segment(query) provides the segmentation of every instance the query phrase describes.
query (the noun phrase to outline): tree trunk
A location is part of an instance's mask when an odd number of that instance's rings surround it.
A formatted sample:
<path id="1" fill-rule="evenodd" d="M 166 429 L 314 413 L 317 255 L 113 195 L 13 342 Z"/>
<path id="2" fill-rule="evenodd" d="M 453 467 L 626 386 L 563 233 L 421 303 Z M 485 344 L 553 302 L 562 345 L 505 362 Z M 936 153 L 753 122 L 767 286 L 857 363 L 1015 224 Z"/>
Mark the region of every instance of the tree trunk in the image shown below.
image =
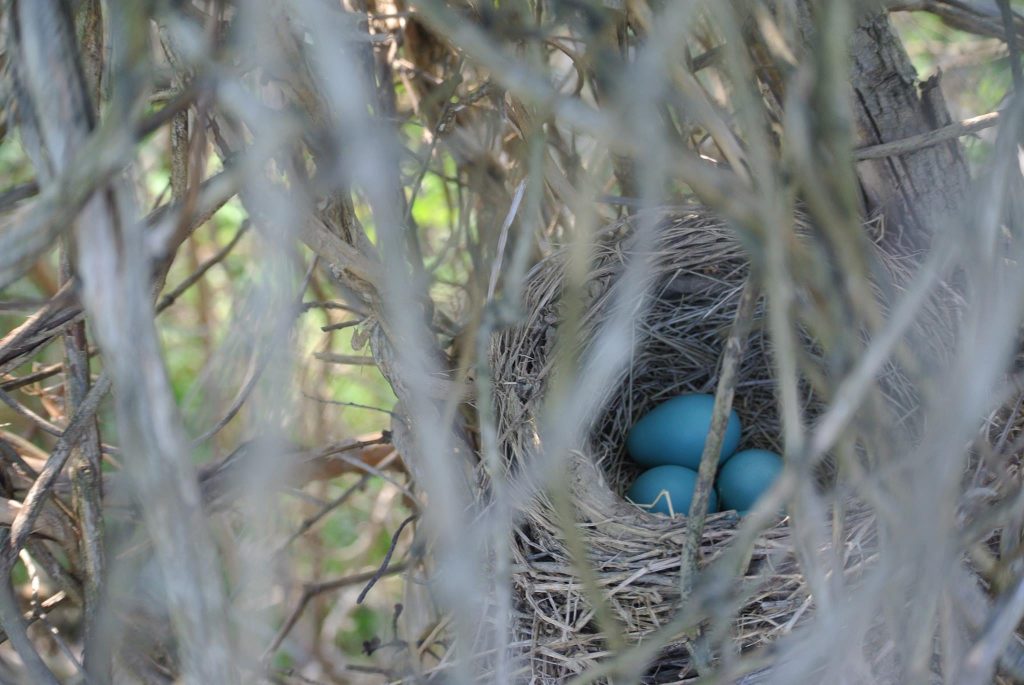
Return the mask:
<path id="1" fill-rule="evenodd" d="M 952 123 L 936 75 L 922 83 L 886 13 L 871 13 L 861 16 L 850 40 L 851 73 L 850 80 L 856 148 L 897 141 Z M 902 253 L 914 252 L 927 246 L 938 217 L 947 217 L 959 210 L 969 186 L 969 174 L 959 141 L 955 140 L 898 155 L 859 162 L 856 168 L 861 190 L 861 204 L 865 216 L 881 215 L 885 222 L 885 241 Z M 813 18 L 815 3 L 811 0 L 800 0 L 797 6 L 797 28 L 805 49 L 810 50 L 814 42 L 815 24 Z M 779 73 L 765 72 L 761 76 L 779 102 L 785 101 L 784 80 Z M 754 44 L 753 49 L 767 55 L 765 47 Z"/>
<path id="2" fill-rule="evenodd" d="M 878 14 L 863 19 L 854 33 L 851 46 L 852 62 L 851 80 L 858 147 L 895 141 L 949 124 L 951 119 L 936 75 L 921 83 L 887 15 Z M 960 141 L 955 140 L 895 156 L 863 161 L 856 165 L 867 213 L 880 213 L 886 218 L 887 238 L 914 249 L 925 245 L 939 218 L 957 214 L 966 195 L 970 180 Z"/>

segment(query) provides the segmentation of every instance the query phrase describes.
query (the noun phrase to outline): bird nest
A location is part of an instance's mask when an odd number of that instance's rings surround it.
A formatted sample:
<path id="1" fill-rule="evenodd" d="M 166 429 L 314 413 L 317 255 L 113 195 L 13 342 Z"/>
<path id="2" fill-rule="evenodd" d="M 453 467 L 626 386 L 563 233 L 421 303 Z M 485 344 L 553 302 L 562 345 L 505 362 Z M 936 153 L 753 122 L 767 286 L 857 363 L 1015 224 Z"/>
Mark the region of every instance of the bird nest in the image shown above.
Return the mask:
<path id="1" fill-rule="evenodd" d="M 635 421 L 664 399 L 686 392 L 714 393 L 725 340 L 733 324 L 749 267 L 748 255 L 726 222 L 695 206 L 659 218 L 650 286 L 637 319 L 631 363 L 610 386 L 583 446 L 572 452 L 571 500 L 577 523 L 576 530 L 594 581 L 627 642 L 635 643 L 667 623 L 679 609 L 681 549 L 687 528 L 686 518 L 648 514 L 624 500 L 622 494 L 639 471 L 624 456 L 625 435 Z M 560 683 L 610 656 L 611 643 L 601 629 L 549 494 L 540 494 L 528 508 L 513 540 L 514 644 L 525 646 L 518 665 L 524 682 Z M 513 474 L 526 468 L 543 449 L 538 439 L 538 419 L 555 362 L 553 353 L 560 323 L 566 256 L 559 253 L 539 264 L 529 275 L 524 296 L 528 320 L 495 336 L 491 350 L 500 445 Z M 720 604 L 716 621 L 721 644 L 714 649 L 751 650 L 791 630 L 814 609 L 797 565 L 788 520 L 784 518 L 758 535 L 740 581 L 731 583 L 731 600 Z M 742 448 L 757 447 L 780 451 L 781 434 L 769 337 L 763 324 L 764 306 L 759 302 L 739 368 L 734 407 L 743 422 Z M 609 228 L 599 238 L 585 290 L 580 353 L 614 311 L 613 300 L 631 250 L 632 226 L 627 222 Z M 841 530 L 846 568 L 852 574 L 863 564 L 875 530 L 867 511 L 851 506 Z M 643 676 L 644 682 L 677 682 L 696 675 L 691 645 L 680 640 L 667 645 Z M 737 532 L 736 512 L 709 514 L 700 543 L 700 567 L 705 567 L 729 547 Z M 891 370 L 883 386 L 894 416 L 912 422 L 915 394 L 897 370 Z M 905 269 L 902 261 L 879 250 L 880 262 L 896 276 Z M 805 417 L 815 417 L 821 404 L 804 384 Z M 821 355 L 809 341 L 802 352 Z"/>

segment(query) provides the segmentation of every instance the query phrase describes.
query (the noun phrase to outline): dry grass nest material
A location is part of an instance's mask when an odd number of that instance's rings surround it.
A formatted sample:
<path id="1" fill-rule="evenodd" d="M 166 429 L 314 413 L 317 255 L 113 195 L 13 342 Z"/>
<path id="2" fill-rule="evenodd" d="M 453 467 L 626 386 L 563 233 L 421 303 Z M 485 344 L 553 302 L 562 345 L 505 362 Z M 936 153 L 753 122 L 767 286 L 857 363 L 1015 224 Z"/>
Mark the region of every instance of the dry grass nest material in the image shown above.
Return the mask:
<path id="1" fill-rule="evenodd" d="M 719 361 L 749 268 L 747 253 L 726 223 L 697 206 L 664 214 L 659 223 L 653 282 L 636 331 L 632 364 L 612 386 L 585 445 L 575 456 L 572 499 L 592 570 L 627 638 L 634 641 L 667 622 L 676 610 L 679 597 L 680 550 L 686 529 L 686 519 L 649 515 L 623 500 L 621 494 L 638 471 L 622 455 L 627 428 L 659 402 L 681 392 L 714 392 Z M 581 589 L 551 502 L 541 495 L 530 508 L 514 540 L 514 588 L 517 617 L 513 644 L 528 645 L 523 665 L 530 682 L 560 682 L 608 656 L 608 646 L 596 624 L 593 609 Z M 492 358 L 501 447 L 513 473 L 537 450 L 537 413 L 543 402 L 559 323 L 565 255 L 557 254 L 535 267 L 528 280 L 525 297 L 529 320 L 495 337 Z M 758 537 L 743 581 L 726 616 L 717 616 L 723 643 L 746 651 L 792 629 L 813 608 L 794 559 L 788 522 L 784 519 Z M 764 303 L 759 303 L 739 374 L 734 406 L 744 425 L 742 446 L 780 449 L 780 430 L 768 337 L 761 322 Z M 588 282 L 583 341 L 607 318 L 613 293 L 629 251 L 631 225 L 625 222 L 607 229 L 600 237 Z M 730 544 L 738 524 L 735 513 L 723 512 L 708 517 L 701 544 L 701 562 L 705 565 Z M 847 568 L 853 571 L 862 563 L 874 533 L 871 517 L 853 510 L 845 526 Z M 675 682 L 695 675 L 687 649 L 678 644 L 667 648 L 647 676 L 650 682 Z M 894 369 L 884 385 L 891 404 L 906 419 L 914 414 L 914 392 Z M 881 264 L 899 281 L 906 261 L 879 252 Z M 806 415 L 814 416 L 820 403 L 806 390 Z M 814 355 L 813 344 L 803 351 Z"/>

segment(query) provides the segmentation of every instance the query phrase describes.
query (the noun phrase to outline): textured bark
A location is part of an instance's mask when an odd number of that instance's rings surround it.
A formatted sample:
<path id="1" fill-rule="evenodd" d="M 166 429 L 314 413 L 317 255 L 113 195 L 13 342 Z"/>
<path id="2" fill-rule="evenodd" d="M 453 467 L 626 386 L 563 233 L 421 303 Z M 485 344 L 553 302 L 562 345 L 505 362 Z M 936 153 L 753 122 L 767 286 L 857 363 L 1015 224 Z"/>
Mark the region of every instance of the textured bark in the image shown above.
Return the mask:
<path id="1" fill-rule="evenodd" d="M 939 128 L 952 122 L 936 75 L 922 83 L 886 13 L 869 13 L 861 16 L 850 40 L 852 110 L 856 148 L 898 141 Z M 968 168 L 958 139 L 901 154 L 858 162 L 856 171 L 861 185 L 862 208 L 866 216 L 883 215 L 886 223 L 885 240 L 906 253 L 925 247 L 936 226 L 936 219 L 955 215 L 963 203 L 969 184 Z M 813 44 L 815 3 L 811 0 L 801 0 L 798 4 L 798 30 L 806 47 Z M 784 80 L 781 74 L 767 70 L 760 75 L 779 102 L 784 102 Z M 755 56 L 767 54 L 763 46 L 753 45 Z"/>
<path id="2" fill-rule="evenodd" d="M 864 19 L 854 33 L 851 46 L 852 62 L 851 78 L 858 146 L 892 142 L 952 123 L 936 76 L 921 83 L 886 14 L 881 14 Z M 936 219 L 956 214 L 966 196 L 969 183 L 968 169 L 958 139 L 896 156 L 860 162 L 857 166 L 866 208 L 869 213 L 881 212 L 886 218 L 889 238 L 906 243 L 908 247 L 921 247 L 935 227 Z"/>

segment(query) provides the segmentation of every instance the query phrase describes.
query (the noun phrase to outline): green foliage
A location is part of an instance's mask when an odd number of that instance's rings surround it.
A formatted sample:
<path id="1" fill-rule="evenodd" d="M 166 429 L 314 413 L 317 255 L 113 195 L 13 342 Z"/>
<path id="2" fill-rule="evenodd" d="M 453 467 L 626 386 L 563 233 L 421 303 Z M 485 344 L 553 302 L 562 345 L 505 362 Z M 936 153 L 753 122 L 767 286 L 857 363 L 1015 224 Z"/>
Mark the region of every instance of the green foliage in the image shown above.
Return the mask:
<path id="1" fill-rule="evenodd" d="M 938 17 L 926 12 L 911 12 L 894 15 L 894 22 L 920 78 L 926 79 L 940 72 L 944 93 L 954 119 L 967 118 L 996 110 L 1012 86 L 1010 70 L 1005 46 L 995 39 L 984 39 L 950 27 Z M 974 170 L 981 169 L 992 157 L 994 128 L 976 135 L 964 138 L 962 142 L 969 162 Z"/>
<path id="2" fill-rule="evenodd" d="M 346 654 L 358 654 L 363 651 L 364 644 L 372 642 L 374 638 L 385 639 L 380 636 L 381 627 L 386 625 L 387 616 L 368 607 L 360 605 L 354 608 L 349 614 L 346 626 L 337 632 L 335 636 L 335 645 Z"/>
<path id="3" fill-rule="evenodd" d="M 10 187 L 29 182 L 34 176 L 32 167 L 21 144 L 20 135 L 15 131 L 11 131 L 4 139 L 0 140 L 0 192 Z"/>

